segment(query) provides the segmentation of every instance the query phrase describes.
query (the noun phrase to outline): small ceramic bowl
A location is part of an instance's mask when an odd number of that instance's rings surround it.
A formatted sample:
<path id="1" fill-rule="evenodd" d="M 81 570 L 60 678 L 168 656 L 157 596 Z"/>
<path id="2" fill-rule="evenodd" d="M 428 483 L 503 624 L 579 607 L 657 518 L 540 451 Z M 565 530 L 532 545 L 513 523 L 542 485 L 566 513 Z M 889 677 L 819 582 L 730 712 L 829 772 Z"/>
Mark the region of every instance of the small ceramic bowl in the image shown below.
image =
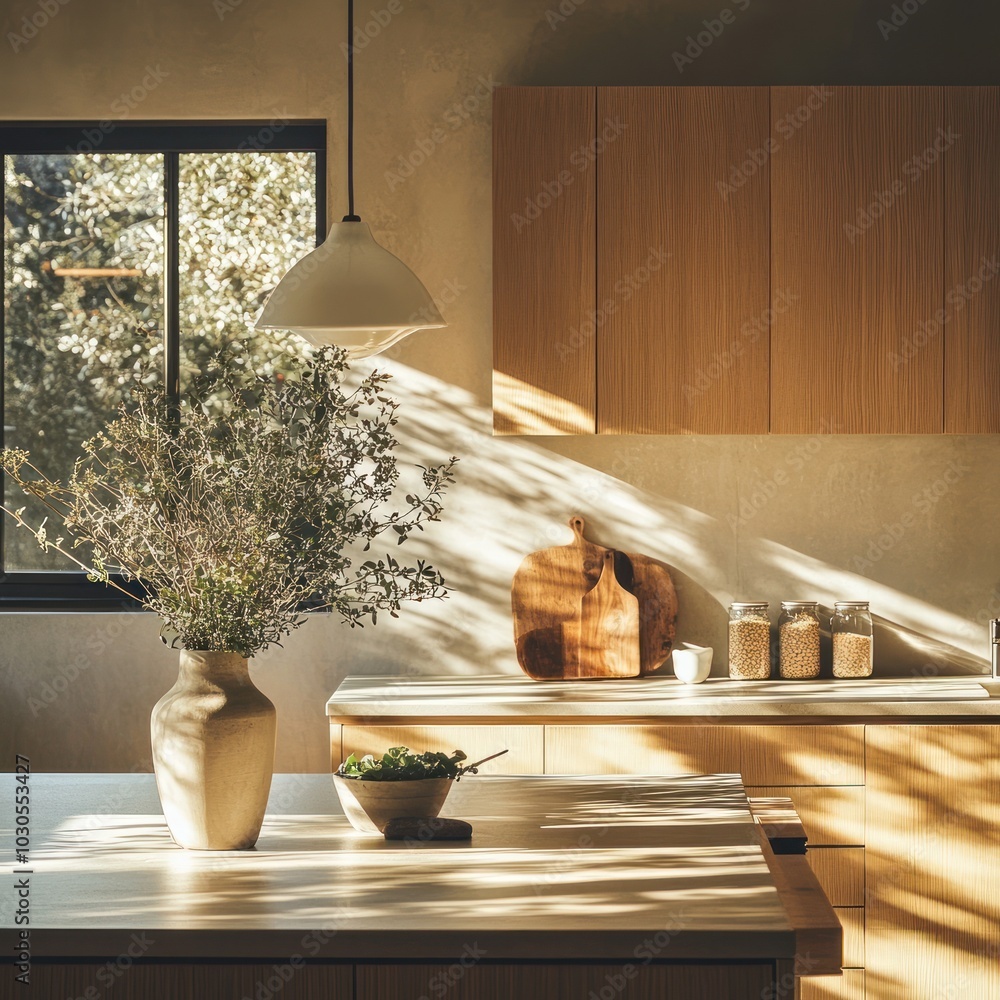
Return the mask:
<path id="1" fill-rule="evenodd" d="M 378 781 L 344 777 L 334 773 L 333 779 L 343 811 L 356 831 L 363 833 L 381 834 L 389 820 L 397 818 L 437 818 L 453 785 L 453 778 L 426 778 L 407 781 Z"/>
<path id="2" fill-rule="evenodd" d="M 703 647 L 688 643 L 682 643 L 680 647 L 673 650 L 672 655 L 673 668 L 675 676 L 684 683 L 689 684 L 701 683 L 709 677 L 713 659 L 713 647 Z"/>

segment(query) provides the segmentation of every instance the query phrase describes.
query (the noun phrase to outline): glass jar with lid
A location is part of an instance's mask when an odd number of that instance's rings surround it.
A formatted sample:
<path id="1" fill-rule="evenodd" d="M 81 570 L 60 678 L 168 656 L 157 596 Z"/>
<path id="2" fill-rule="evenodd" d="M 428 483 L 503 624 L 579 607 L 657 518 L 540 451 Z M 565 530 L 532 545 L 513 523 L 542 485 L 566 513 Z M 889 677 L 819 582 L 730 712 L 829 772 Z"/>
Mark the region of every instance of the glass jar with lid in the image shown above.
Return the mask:
<path id="1" fill-rule="evenodd" d="M 831 619 L 831 630 L 833 649 L 833 673 L 835 678 L 861 678 L 871 676 L 873 669 L 873 624 L 867 601 L 848 601 L 835 603 L 835 612 Z"/>
<path id="2" fill-rule="evenodd" d="M 767 602 L 736 602 L 729 607 L 729 678 L 744 680 L 765 680 L 769 678 L 771 669 L 770 646 L 770 625 Z"/>
<path id="3" fill-rule="evenodd" d="M 821 632 L 817 601 L 787 601 L 783 603 L 778 627 L 779 643 L 779 672 L 782 679 L 814 679 L 820 675 L 820 638 Z"/>

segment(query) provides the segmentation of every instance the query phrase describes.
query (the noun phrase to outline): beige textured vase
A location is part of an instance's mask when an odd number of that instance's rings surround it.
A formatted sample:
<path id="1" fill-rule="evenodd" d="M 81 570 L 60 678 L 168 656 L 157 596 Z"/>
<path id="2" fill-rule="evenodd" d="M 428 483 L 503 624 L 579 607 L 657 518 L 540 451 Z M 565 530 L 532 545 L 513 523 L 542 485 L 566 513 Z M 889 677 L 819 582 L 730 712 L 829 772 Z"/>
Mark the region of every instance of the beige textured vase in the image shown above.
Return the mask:
<path id="1" fill-rule="evenodd" d="M 277 715 L 272 702 L 251 682 L 247 660 L 235 652 L 183 651 L 180 656 L 180 669 L 176 683 L 153 708 L 151 720 L 152 755 L 158 793 L 171 837 L 181 847 L 196 850 L 246 850 L 256 843 L 263 820 L 273 772 Z"/>

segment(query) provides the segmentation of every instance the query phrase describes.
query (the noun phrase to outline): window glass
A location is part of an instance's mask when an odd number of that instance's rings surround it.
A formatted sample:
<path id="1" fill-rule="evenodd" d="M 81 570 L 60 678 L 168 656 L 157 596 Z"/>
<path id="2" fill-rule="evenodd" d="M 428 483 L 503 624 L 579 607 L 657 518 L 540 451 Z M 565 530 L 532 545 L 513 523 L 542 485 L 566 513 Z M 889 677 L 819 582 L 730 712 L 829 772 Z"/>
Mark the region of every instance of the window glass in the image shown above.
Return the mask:
<path id="1" fill-rule="evenodd" d="M 181 392 L 194 374 L 204 372 L 225 348 L 235 345 L 258 373 L 271 374 L 282 351 L 300 352 L 305 346 L 300 338 L 275 331 L 253 331 L 253 324 L 270 290 L 291 265 L 316 246 L 315 153 L 234 152 L 210 154 L 180 155 L 179 184 L 181 372 Z"/>
<path id="2" fill-rule="evenodd" d="M 70 474 L 82 442 L 99 431 L 113 415 L 140 369 L 151 379 L 161 378 L 166 341 L 164 305 L 165 219 L 163 154 L 77 153 L 4 156 L 4 444 L 29 450 L 36 465 L 54 479 Z M 212 360 L 231 347 L 248 357 L 254 371 L 280 375 L 280 355 L 305 348 L 300 339 L 271 331 L 254 332 L 253 323 L 269 291 L 292 264 L 316 245 L 316 153 L 310 152 L 180 153 L 177 185 L 180 323 L 178 344 L 182 393 L 195 373 L 210 370 Z M 3 535 L 3 569 L 8 572 L 77 572 L 59 556 L 43 553 L 29 533 L 7 521 Z M 42 505 L 5 486 L 5 505 L 26 508 L 30 523 L 40 524 L 46 513 Z"/>
<path id="3" fill-rule="evenodd" d="M 51 477 L 65 478 L 71 471 L 82 442 L 100 430 L 117 406 L 138 366 L 163 357 L 163 156 L 156 154 L 64 154 L 4 156 L 4 444 L 29 450 L 36 465 Z M 61 558 L 44 554 L 29 533 L 8 522 L 4 532 L 4 568 L 8 571 L 73 570 Z M 5 505 L 25 508 L 30 523 L 39 524 L 47 512 L 36 502 L 5 486 Z"/>

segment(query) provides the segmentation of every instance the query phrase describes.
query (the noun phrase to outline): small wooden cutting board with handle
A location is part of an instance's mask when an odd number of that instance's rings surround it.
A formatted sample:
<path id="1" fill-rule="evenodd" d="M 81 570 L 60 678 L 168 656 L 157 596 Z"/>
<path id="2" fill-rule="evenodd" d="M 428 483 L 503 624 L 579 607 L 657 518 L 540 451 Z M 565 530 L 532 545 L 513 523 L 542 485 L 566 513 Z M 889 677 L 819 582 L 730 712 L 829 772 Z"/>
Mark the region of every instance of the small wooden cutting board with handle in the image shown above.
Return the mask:
<path id="1" fill-rule="evenodd" d="M 595 587 L 585 594 L 581 601 L 578 631 L 577 677 L 634 677 L 640 674 L 640 612 L 638 599 L 622 587 L 616 576 L 614 551 L 606 550 L 603 562 L 603 570 Z"/>

